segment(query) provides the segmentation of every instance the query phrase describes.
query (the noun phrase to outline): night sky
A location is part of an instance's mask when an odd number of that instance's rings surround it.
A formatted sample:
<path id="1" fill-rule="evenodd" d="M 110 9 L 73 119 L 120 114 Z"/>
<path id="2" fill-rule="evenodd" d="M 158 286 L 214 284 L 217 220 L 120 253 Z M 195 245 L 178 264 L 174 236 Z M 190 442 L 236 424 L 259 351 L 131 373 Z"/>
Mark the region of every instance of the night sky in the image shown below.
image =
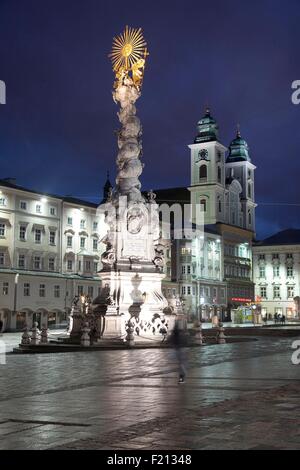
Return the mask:
<path id="1" fill-rule="evenodd" d="M 118 128 L 117 109 L 111 95 L 113 76 L 108 56 L 113 36 L 121 32 L 126 24 L 143 28 L 149 51 L 142 96 L 137 104 L 144 131 L 143 139 L 145 168 L 141 179 L 144 189 L 189 185 L 190 174 L 189 144 L 195 137 L 197 123 L 207 103 L 219 125 L 221 142 L 227 146 L 236 134 L 236 124 L 240 123 L 242 136 L 248 141 L 252 162 L 256 165 L 257 237 L 261 238 L 283 228 L 300 227 L 300 107 L 291 103 L 291 82 L 300 78 L 299 62 L 300 46 L 300 0 L 240 1 L 230 0 L 200 1 L 167 1 L 33 0 L 0 0 L 0 79 L 7 83 L 7 105 L 0 105 L 0 178 L 15 177 L 18 184 L 46 192 L 75 196 L 96 201 L 100 199 L 107 169 L 113 182 L 115 175 L 116 142 L 114 130 Z"/>

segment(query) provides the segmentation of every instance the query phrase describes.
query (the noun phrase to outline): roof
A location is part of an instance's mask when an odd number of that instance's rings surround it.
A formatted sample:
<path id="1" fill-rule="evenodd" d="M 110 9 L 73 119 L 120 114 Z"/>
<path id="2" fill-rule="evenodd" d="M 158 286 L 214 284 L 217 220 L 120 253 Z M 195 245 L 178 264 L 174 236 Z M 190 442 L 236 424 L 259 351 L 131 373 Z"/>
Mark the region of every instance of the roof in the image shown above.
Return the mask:
<path id="1" fill-rule="evenodd" d="M 290 228 L 281 231 L 261 241 L 256 242 L 255 245 L 256 246 L 289 245 L 293 245 L 300 244 L 300 229 L 296 229 Z"/>
<path id="2" fill-rule="evenodd" d="M 0 182 L 0 186 L 18 190 L 34 194 L 41 196 L 44 196 L 52 198 L 57 199 L 73 204 L 95 208 L 97 208 L 99 204 L 94 203 L 70 196 L 61 196 L 34 190 L 18 185 L 17 184 L 12 182 L 12 180 L 8 179 L 1 179 Z"/>

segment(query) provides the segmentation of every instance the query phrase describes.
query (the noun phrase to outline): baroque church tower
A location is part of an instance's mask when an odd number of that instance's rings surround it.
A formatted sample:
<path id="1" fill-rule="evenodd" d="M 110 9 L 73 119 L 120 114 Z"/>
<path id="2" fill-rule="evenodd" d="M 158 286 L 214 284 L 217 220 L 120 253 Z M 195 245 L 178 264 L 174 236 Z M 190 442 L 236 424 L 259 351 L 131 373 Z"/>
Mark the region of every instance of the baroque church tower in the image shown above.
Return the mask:
<path id="1" fill-rule="evenodd" d="M 196 215 L 195 210 L 196 204 L 200 204 L 203 212 L 205 225 L 220 223 L 231 225 L 255 232 L 255 216 L 254 183 L 254 171 L 256 167 L 251 162 L 248 145 L 241 137 L 239 130 L 236 137 L 231 143 L 228 149 L 218 141 L 218 126 L 216 120 L 212 117 L 209 109 L 207 108 L 205 114 L 198 123 L 196 136 L 193 144 L 189 145 L 191 152 L 191 185 L 189 189 L 191 194 L 192 222 L 196 222 Z"/>

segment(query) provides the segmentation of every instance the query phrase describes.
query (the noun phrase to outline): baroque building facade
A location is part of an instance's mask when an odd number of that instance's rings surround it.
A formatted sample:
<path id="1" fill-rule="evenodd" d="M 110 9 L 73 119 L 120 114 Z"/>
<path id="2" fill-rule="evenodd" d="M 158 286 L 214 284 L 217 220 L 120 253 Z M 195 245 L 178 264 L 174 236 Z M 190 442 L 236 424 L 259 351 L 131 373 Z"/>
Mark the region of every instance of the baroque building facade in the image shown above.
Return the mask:
<path id="1" fill-rule="evenodd" d="M 300 305 L 300 230 L 294 229 L 287 229 L 256 243 L 253 248 L 254 270 L 254 278 L 256 289 L 256 294 L 260 301 L 261 311 L 263 318 L 274 319 L 275 315 L 280 316 L 284 315 L 287 320 L 299 319 Z"/>
<path id="2" fill-rule="evenodd" d="M 72 301 L 75 296 L 84 293 L 92 298 L 98 295 L 99 281 L 97 274 L 99 267 L 99 224 L 97 214 L 98 205 L 70 197 L 62 197 L 39 193 L 19 186 L 12 180 L 0 180 L 0 317 L 3 322 L 5 330 L 21 330 L 25 323 L 30 327 L 35 320 L 40 324 L 56 325 L 66 322 L 71 309 Z M 105 191 L 109 191 L 110 183 L 106 181 Z"/>

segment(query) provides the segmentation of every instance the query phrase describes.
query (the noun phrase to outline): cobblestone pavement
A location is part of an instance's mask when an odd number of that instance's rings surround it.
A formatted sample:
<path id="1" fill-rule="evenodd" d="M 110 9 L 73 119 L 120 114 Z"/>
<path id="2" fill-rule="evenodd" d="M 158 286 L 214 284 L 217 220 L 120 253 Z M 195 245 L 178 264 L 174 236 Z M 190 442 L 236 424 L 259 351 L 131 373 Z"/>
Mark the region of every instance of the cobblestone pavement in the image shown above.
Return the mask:
<path id="1" fill-rule="evenodd" d="M 8 355 L 6 365 L 0 365 L 0 449 L 178 449 L 207 449 L 300 448 L 300 366 L 291 364 L 292 344 L 293 339 L 259 338 L 255 341 L 217 345 L 187 349 L 188 376 L 185 384 L 179 385 L 177 381 L 177 364 L 174 352 L 170 349 L 83 352 L 56 354 L 26 355 Z"/>

